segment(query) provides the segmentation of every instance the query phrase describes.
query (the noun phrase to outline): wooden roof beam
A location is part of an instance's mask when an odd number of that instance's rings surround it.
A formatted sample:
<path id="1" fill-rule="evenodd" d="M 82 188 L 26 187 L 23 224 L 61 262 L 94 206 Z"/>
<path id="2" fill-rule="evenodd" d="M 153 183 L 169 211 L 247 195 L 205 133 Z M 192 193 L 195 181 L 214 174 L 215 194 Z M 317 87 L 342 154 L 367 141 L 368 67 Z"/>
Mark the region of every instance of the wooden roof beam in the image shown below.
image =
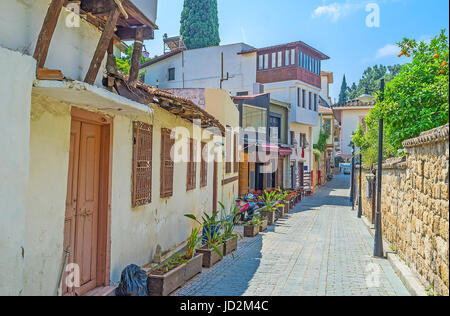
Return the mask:
<path id="1" fill-rule="evenodd" d="M 129 74 L 128 84 L 133 87 L 136 87 L 136 83 L 137 83 L 141 60 L 143 45 L 143 37 L 144 33 L 142 27 L 138 27 L 136 30 L 136 37 L 135 39 L 133 52 L 132 56 L 130 69 Z"/>
<path id="2" fill-rule="evenodd" d="M 93 84 L 97 76 L 101 63 L 104 58 L 112 37 L 120 14 L 120 10 L 116 7 L 116 8 L 112 9 L 108 17 L 108 19 L 98 44 L 92 60 L 88 71 L 85 78 L 85 82 L 89 84 Z"/>
<path id="3" fill-rule="evenodd" d="M 38 38 L 33 56 L 37 61 L 37 68 L 44 68 L 45 63 L 47 56 L 52 37 L 54 33 L 57 23 L 60 14 L 65 0 L 52 0 L 46 14 L 40 33 Z"/>

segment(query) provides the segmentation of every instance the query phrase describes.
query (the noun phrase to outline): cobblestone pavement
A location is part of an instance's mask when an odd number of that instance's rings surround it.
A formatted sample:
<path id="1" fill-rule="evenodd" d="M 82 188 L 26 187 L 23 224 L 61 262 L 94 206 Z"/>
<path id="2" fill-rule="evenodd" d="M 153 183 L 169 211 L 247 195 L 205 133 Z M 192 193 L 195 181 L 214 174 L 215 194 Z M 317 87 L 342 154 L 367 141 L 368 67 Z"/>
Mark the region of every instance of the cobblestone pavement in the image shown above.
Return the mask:
<path id="1" fill-rule="evenodd" d="M 342 296 L 403 296 L 410 295 L 386 259 L 372 259 L 373 239 L 362 222 L 356 218 L 356 211 L 352 211 L 348 201 L 349 191 L 348 187 L 349 177 L 341 175 L 337 177 L 315 193 L 298 204 L 291 213 L 279 221 L 267 231 L 254 238 L 245 238 L 240 240 L 238 249 L 234 254 L 234 258 L 230 255 L 211 269 L 204 269 L 202 273 L 173 294 L 181 296 L 187 295 L 200 296 L 269 296 L 273 295 L 290 296 Z"/>

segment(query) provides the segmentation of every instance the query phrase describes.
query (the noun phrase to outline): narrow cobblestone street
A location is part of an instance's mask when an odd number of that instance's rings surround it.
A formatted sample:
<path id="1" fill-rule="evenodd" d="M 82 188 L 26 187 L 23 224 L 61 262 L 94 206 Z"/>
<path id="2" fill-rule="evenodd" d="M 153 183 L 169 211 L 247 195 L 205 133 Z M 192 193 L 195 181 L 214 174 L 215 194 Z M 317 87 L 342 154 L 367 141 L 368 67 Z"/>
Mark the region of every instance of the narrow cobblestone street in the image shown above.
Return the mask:
<path id="1" fill-rule="evenodd" d="M 356 216 L 349 203 L 349 177 L 341 175 L 337 177 L 311 196 L 306 198 L 296 206 L 292 213 L 280 220 L 267 231 L 254 238 L 245 238 L 240 240 L 238 249 L 234 254 L 234 258 L 229 256 L 212 268 L 203 270 L 203 273 L 189 282 L 173 295 L 216 296 L 220 295 L 231 296 L 251 295 L 262 296 L 280 295 L 285 296 L 363 295 L 378 296 L 405 296 L 409 294 L 387 260 L 372 259 L 373 239 L 364 225 Z"/>

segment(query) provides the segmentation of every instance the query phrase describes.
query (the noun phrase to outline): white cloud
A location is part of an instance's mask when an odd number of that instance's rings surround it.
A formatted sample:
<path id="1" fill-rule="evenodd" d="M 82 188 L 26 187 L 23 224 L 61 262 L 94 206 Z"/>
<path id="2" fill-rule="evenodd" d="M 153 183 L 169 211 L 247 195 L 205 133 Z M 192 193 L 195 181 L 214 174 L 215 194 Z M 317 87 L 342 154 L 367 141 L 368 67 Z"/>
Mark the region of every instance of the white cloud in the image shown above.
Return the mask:
<path id="1" fill-rule="evenodd" d="M 400 52 L 400 48 L 396 45 L 390 44 L 388 44 L 383 47 L 379 49 L 378 50 L 376 54 L 376 58 L 381 58 L 393 56 L 398 55 Z"/>
<path id="2" fill-rule="evenodd" d="M 326 16 L 330 18 L 332 22 L 336 22 L 342 17 L 347 15 L 352 12 L 359 10 L 363 8 L 363 3 L 353 3 L 348 1 L 345 3 L 339 3 L 335 2 L 328 5 L 320 6 L 315 9 L 312 15 L 312 18 L 316 18 L 322 16 Z"/>

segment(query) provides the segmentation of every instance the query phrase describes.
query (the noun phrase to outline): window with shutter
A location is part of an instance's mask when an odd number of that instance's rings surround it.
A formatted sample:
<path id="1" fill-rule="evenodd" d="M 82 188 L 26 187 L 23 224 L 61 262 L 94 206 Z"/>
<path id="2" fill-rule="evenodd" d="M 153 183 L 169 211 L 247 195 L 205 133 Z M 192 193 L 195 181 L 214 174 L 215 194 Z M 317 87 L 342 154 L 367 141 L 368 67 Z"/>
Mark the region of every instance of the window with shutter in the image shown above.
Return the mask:
<path id="1" fill-rule="evenodd" d="M 191 138 L 189 140 L 189 160 L 187 164 L 187 191 L 192 190 L 196 188 L 196 164 L 195 159 L 196 149 L 196 145 L 195 141 Z"/>
<path id="2" fill-rule="evenodd" d="M 204 187 L 207 186 L 207 162 L 204 158 L 205 155 L 206 157 L 207 145 L 207 144 L 202 142 L 201 145 L 201 161 L 200 180 L 200 187 Z"/>
<path id="3" fill-rule="evenodd" d="M 227 125 L 226 132 L 226 152 L 225 173 L 227 173 L 228 174 L 232 172 L 232 143 L 231 145 L 232 139 L 231 140 L 232 137 L 231 128 L 228 126 Z"/>
<path id="4" fill-rule="evenodd" d="M 153 130 L 152 126 L 141 122 L 134 122 L 133 131 L 133 175 L 132 173 L 133 180 L 132 203 L 133 208 L 151 203 L 152 183 L 152 140 Z"/>
<path id="5" fill-rule="evenodd" d="M 174 163 L 171 157 L 170 153 L 175 141 L 174 139 L 171 139 L 171 130 L 162 128 L 161 133 L 161 182 L 160 186 L 161 190 L 160 194 L 161 198 L 165 198 L 173 196 L 173 183 Z"/>
<path id="6" fill-rule="evenodd" d="M 234 137 L 234 173 L 238 173 L 239 171 L 239 143 L 238 134 L 235 134 Z"/>

